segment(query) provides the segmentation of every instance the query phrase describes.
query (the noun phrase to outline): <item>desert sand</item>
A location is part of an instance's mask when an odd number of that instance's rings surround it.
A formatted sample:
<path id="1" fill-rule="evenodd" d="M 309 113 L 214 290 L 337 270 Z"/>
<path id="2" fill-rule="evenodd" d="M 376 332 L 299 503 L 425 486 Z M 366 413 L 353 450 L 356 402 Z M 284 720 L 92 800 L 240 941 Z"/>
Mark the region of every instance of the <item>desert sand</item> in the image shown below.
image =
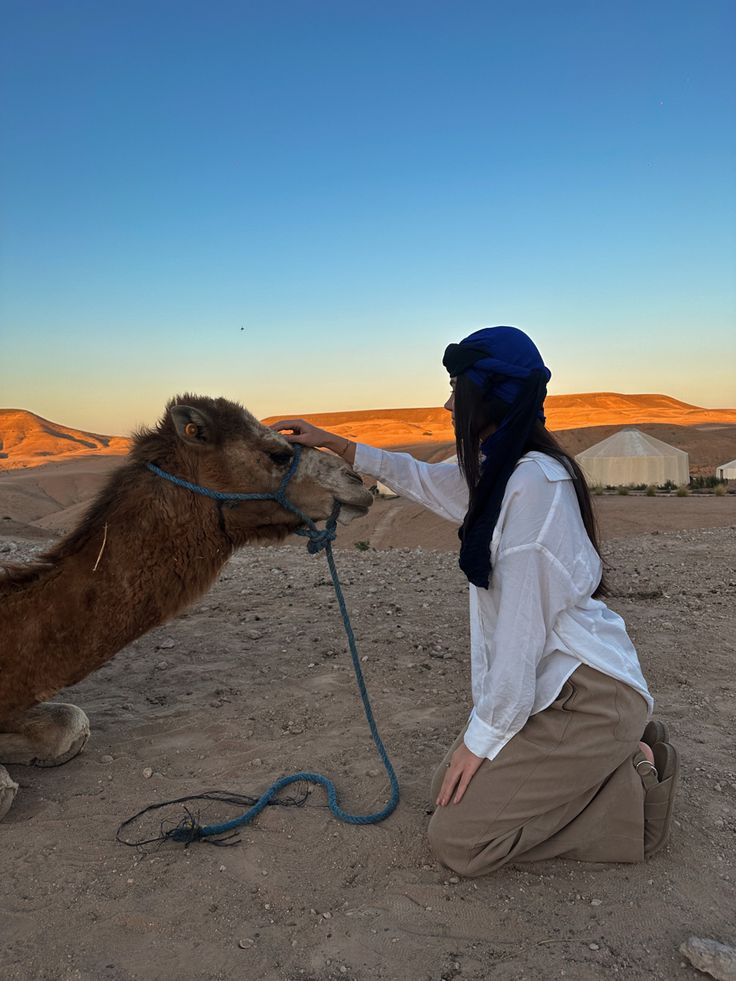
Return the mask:
<path id="1" fill-rule="evenodd" d="M 733 752 L 736 634 L 736 496 L 595 497 L 612 590 L 610 605 L 626 619 L 658 708 L 683 756 L 682 784 L 671 843 L 655 860 L 635 867 L 563 862 L 510 866 L 486 880 L 459 880 L 434 862 L 425 842 L 429 778 L 469 712 L 467 587 L 456 561 L 456 528 L 403 501 L 377 501 L 369 516 L 341 530 L 336 554 L 378 726 L 398 773 L 402 796 L 398 810 L 380 826 L 356 827 L 336 822 L 317 787 L 301 808 L 268 808 L 233 847 L 154 845 L 130 849 L 114 839 L 119 823 L 150 803 L 218 788 L 257 795 L 283 774 L 310 768 L 335 779 L 343 806 L 361 813 L 381 808 L 389 789 L 364 720 L 324 557 L 310 557 L 298 538 L 281 547 L 243 549 L 226 567 L 212 591 L 182 616 L 133 643 L 97 673 L 62 694 L 89 714 L 93 732 L 84 753 L 60 769 L 9 768 L 21 791 L 0 830 L 5 856 L 0 904 L 4 979 L 61 979 L 65 981 L 258 978 L 280 981 L 491 979 L 495 981 L 703 978 L 683 962 L 677 946 L 690 934 L 736 941 L 736 858 L 734 851 L 736 780 Z M 0 561 L 27 561 L 74 521 L 115 461 L 93 457 L 6 472 L 0 478 Z M 231 818 L 238 810 L 194 803 L 203 822 Z M 413 450 L 426 457 L 441 452 L 440 440 L 427 441 Z M 160 814 L 139 825 L 141 836 L 158 833 Z"/>

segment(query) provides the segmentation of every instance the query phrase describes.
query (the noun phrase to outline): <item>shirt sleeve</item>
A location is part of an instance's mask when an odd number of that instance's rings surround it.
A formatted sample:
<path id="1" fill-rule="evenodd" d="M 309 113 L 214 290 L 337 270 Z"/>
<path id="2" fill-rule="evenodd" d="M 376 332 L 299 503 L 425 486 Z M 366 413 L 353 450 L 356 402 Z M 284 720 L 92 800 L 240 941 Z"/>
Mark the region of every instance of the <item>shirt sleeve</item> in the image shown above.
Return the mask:
<path id="1" fill-rule="evenodd" d="M 475 755 L 493 759 L 513 736 L 522 729 L 529 717 L 535 700 L 537 667 L 543 656 L 548 636 L 561 612 L 575 603 L 578 598 L 571 577 L 558 559 L 541 544 L 532 543 L 500 551 L 493 572 L 492 589 L 497 592 L 498 614 L 489 664 L 483 674 L 482 691 L 475 694 L 475 706 L 464 737 L 465 744 Z"/>
<path id="2" fill-rule="evenodd" d="M 407 453 L 390 452 L 364 444 L 357 443 L 354 466 L 356 470 L 375 477 L 400 496 L 421 504 L 441 517 L 459 524 L 463 521 L 468 507 L 468 487 L 456 462 L 431 464 L 419 461 Z"/>

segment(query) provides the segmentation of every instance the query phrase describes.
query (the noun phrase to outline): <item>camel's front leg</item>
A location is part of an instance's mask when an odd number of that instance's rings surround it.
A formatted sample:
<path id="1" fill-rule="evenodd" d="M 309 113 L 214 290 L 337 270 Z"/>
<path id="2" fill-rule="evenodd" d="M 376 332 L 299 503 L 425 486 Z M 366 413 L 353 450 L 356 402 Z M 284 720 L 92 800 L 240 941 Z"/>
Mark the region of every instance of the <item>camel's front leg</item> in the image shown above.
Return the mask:
<path id="1" fill-rule="evenodd" d="M 12 804 L 18 788 L 18 784 L 13 781 L 5 768 L 0 765 L 0 821 L 6 815 Z"/>
<path id="2" fill-rule="evenodd" d="M 63 703 L 41 703 L 8 720 L 0 720 L 0 760 L 6 764 L 49 766 L 61 765 L 75 756 L 82 750 L 89 736 L 89 720 L 82 710 L 72 705 Z"/>

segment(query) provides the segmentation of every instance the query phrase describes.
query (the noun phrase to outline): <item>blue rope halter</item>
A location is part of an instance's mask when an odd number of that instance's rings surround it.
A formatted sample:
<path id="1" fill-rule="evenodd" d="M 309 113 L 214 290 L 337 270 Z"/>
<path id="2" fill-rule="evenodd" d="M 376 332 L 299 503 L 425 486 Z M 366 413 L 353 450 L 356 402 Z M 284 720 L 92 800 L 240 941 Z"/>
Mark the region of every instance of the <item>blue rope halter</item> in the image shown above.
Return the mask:
<path id="1" fill-rule="evenodd" d="M 384 808 L 374 814 L 360 815 L 351 814 L 339 807 L 336 788 L 333 781 L 321 774 L 305 771 L 280 778 L 262 794 L 255 804 L 239 817 L 225 823 L 201 826 L 191 814 L 178 826 L 166 832 L 166 837 L 185 844 L 204 839 L 230 834 L 251 822 L 284 787 L 303 780 L 325 787 L 329 807 L 334 816 L 343 822 L 359 825 L 378 823 L 388 817 L 397 807 L 399 800 L 399 784 L 393 767 L 379 734 L 374 718 L 361 668 L 355 639 L 334 560 L 331 544 L 336 536 L 336 526 L 341 504 L 336 500 L 331 514 L 322 530 L 286 497 L 286 488 L 298 468 L 302 447 L 294 443 L 294 454 L 288 470 L 274 493 L 234 493 L 211 490 L 168 473 L 150 462 L 146 465 L 153 473 L 180 487 L 222 503 L 234 505 L 244 501 L 274 501 L 300 518 L 305 526 L 295 529 L 296 534 L 309 538 L 307 548 L 310 554 L 315 554 L 324 549 L 347 636 L 353 667 L 364 710 L 375 746 L 386 771 L 391 785 L 391 798 Z"/>

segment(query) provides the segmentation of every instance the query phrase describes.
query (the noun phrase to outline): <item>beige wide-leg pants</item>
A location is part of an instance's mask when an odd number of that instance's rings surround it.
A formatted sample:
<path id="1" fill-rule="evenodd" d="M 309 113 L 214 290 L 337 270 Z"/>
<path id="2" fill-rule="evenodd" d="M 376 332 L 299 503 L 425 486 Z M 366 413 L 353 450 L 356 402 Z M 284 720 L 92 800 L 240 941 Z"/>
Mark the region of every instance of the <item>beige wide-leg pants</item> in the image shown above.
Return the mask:
<path id="1" fill-rule="evenodd" d="M 479 876 L 495 870 L 510 862 L 527 862 L 559 857 L 591 862 L 642 862 L 644 857 L 644 786 L 632 762 L 648 716 L 646 700 L 634 689 L 582 664 L 564 685 L 557 699 L 546 709 L 534 715 L 493 760 L 485 760 L 474 775 L 460 803 L 436 808 L 428 826 L 430 848 L 440 862 L 463 876 Z M 450 758 L 463 739 L 464 729 L 449 749 L 432 782 L 430 803 L 434 806 Z"/>

